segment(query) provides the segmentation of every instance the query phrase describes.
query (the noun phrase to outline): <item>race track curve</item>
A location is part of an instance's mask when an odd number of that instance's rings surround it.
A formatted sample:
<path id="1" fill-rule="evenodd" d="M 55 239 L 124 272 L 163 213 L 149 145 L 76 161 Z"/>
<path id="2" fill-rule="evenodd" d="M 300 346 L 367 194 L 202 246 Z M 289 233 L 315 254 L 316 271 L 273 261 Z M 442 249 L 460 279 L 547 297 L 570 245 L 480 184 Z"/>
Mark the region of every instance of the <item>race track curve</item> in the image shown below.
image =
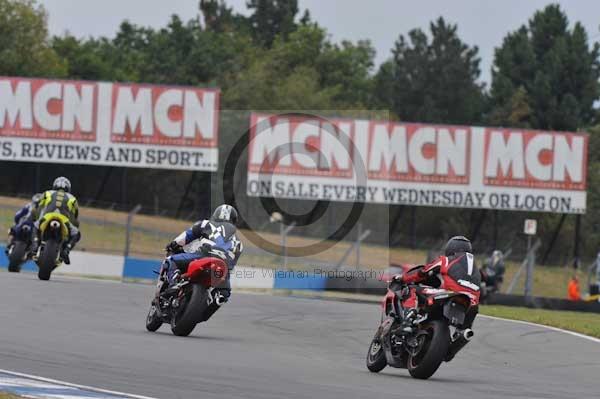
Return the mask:
<path id="1" fill-rule="evenodd" d="M 539 327 L 481 318 L 475 322 L 475 339 L 452 363 L 444 364 L 431 380 L 421 381 L 410 378 L 407 371 L 387 368 L 379 374 L 369 373 L 365 367 L 365 353 L 380 316 L 378 306 L 275 296 L 234 293 L 232 301 L 208 322 L 197 327 L 192 336 L 185 338 L 172 337 L 168 326 L 163 326 L 158 333 L 148 333 L 143 326 L 153 286 L 55 277 L 49 282 L 38 281 L 34 274 L 14 275 L 0 271 L 0 368 L 86 385 L 164 399 L 252 398 L 261 399 L 304 398 L 308 399 L 349 398 L 523 398 L 592 398 L 600 396 L 600 344 Z"/>

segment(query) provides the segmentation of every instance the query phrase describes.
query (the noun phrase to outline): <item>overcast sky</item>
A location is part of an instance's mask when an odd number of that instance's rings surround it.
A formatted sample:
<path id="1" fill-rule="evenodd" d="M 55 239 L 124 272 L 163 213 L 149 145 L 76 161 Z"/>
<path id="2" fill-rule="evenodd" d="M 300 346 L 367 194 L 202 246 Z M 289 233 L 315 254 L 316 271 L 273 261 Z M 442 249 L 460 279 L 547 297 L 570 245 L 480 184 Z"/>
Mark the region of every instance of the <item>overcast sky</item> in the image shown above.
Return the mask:
<path id="1" fill-rule="evenodd" d="M 448 21 L 458 24 L 460 37 L 470 45 L 477 45 L 480 50 L 482 73 L 481 80 L 489 82 L 494 47 L 500 45 L 506 33 L 516 29 L 527 21 L 536 10 L 556 1 L 538 0 L 339 0 L 299 0 L 301 9 L 309 9 L 313 18 L 321 25 L 326 27 L 334 40 L 349 39 L 355 41 L 359 39 L 370 39 L 377 50 L 377 65 L 389 57 L 392 46 L 399 34 L 405 34 L 411 29 L 417 27 L 428 29 L 428 22 L 442 15 Z M 136 24 L 155 27 L 163 27 L 171 14 L 178 14 L 184 21 L 198 15 L 197 0 L 40 0 L 49 12 L 49 26 L 51 34 L 61 34 L 67 31 L 76 36 L 113 36 L 121 21 L 127 19 Z M 600 0 L 566 0 L 559 2 L 572 22 L 581 21 L 592 39 L 600 40 Z M 226 0 L 237 11 L 246 13 L 245 0 Z"/>

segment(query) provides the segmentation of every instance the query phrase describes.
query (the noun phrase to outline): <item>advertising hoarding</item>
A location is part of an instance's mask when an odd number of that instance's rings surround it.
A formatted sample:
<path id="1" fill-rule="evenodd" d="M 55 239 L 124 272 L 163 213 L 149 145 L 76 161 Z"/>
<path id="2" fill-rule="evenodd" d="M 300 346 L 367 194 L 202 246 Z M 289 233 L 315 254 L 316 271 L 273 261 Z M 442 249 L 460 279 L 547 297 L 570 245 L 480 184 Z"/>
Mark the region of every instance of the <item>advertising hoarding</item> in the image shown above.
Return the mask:
<path id="1" fill-rule="evenodd" d="M 80 81 L 68 81 L 11 77 L 0 77 L 0 160 L 114 166 L 188 170 L 216 171 L 218 166 L 218 148 L 219 90 L 188 87 Z"/>
<path id="2" fill-rule="evenodd" d="M 426 124 L 350 119 L 326 119 L 315 116 L 255 114 L 251 115 L 248 167 L 247 193 L 251 196 L 407 205 L 531 211 L 566 213 L 585 213 L 588 135 L 584 133 L 554 132 L 504 128 Z"/>

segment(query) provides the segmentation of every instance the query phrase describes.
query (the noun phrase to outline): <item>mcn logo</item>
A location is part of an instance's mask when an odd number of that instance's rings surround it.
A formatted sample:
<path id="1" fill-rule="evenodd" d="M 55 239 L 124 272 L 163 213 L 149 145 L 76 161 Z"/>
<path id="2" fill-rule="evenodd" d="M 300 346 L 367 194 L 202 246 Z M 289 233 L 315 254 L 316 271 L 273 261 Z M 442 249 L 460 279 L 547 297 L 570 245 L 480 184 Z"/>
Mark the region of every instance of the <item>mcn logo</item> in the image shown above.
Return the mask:
<path id="1" fill-rule="evenodd" d="M 251 136 L 248 167 L 251 173 L 330 177 L 351 179 L 358 169 L 364 170 L 369 180 L 396 182 L 489 186 L 570 190 L 583 191 L 586 186 L 587 145 L 587 134 L 556 132 L 528 131 L 445 125 L 436 125 L 341 119 L 327 119 L 307 116 L 271 115 L 253 114 L 251 118 Z"/>
<path id="2" fill-rule="evenodd" d="M 484 183 L 488 185 L 554 189 L 573 190 L 585 190 L 586 186 L 587 146 L 587 135 L 579 134 L 552 133 L 533 131 L 519 131 L 488 129 L 486 133 L 485 144 L 485 160 Z"/>
<path id="3" fill-rule="evenodd" d="M 180 146 L 217 147 L 219 90 L 178 87 L 94 82 L 12 78 L 0 78 L 0 135 L 7 136 L 84 141 L 95 141 L 98 135 L 110 135 L 111 142 Z"/>
<path id="4" fill-rule="evenodd" d="M 340 177 L 351 178 L 358 167 L 363 169 L 369 179 L 382 180 L 463 184 L 468 183 L 469 149 L 469 128 L 453 126 L 438 126 L 419 124 L 402 124 L 373 121 L 309 118 L 305 117 L 264 115 L 253 114 L 251 122 L 251 138 L 249 160 L 249 171 L 253 172 L 295 175 Z"/>

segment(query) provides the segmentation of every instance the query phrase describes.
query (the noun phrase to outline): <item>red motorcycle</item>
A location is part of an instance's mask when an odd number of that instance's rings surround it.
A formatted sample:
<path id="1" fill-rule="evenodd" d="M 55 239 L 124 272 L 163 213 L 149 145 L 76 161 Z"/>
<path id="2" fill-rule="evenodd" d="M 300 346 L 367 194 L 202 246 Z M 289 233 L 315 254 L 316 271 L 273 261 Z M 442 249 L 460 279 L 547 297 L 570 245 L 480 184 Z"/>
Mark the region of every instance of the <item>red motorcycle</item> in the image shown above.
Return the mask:
<path id="1" fill-rule="evenodd" d="M 148 331 L 154 332 L 164 323 L 170 323 L 173 334 L 179 336 L 188 336 L 198 323 L 208 320 L 219 308 L 223 304 L 222 297 L 216 294 L 215 288 L 226 280 L 228 272 L 228 268 L 224 260 L 217 257 L 206 257 L 194 261 L 189 264 L 187 272 L 182 275 L 181 281 L 169 289 L 173 292 L 168 296 L 161 294 L 153 299 L 146 321 L 146 327 Z M 166 270 L 162 269 L 159 278 L 166 282 Z"/>
<path id="2" fill-rule="evenodd" d="M 477 281 L 460 280 L 459 284 L 453 285 L 453 290 L 433 288 L 440 285 L 440 281 L 435 275 L 433 281 L 424 283 L 427 285 L 407 285 L 396 279 L 390 282 L 388 292 L 383 301 L 382 321 L 370 345 L 366 361 L 367 368 L 372 372 L 379 372 L 387 366 L 407 369 L 412 377 L 420 379 L 427 379 L 435 373 L 443 361 L 450 361 L 467 344 L 474 334 L 466 325 L 470 326 L 476 314 L 479 300 Z M 401 315 L 405 314 L 401 302 L 412 288 L 416 291 L 418 301 L 412 331 L 408 333 L 403 329 Z M 476 280 L 479 273 L 474 273 L 472 278 Z M 464 285 L 464 289 L 457 288 Z"/>

